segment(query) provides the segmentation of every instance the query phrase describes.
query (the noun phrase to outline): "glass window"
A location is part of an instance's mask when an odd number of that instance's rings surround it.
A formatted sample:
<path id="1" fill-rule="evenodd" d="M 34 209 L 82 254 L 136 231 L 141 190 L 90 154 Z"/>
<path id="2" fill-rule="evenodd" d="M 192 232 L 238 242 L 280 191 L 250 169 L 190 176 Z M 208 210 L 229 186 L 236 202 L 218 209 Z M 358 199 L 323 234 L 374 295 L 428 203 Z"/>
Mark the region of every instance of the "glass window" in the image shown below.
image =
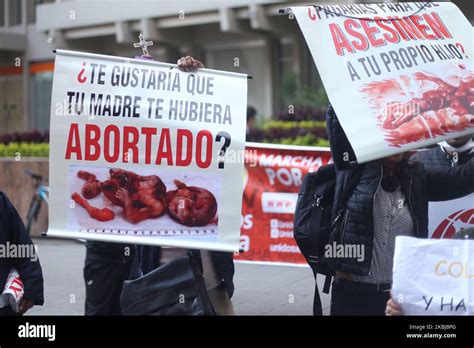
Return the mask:
<path id="1" fill-rule="evenodd" d="M 9 0 L 9 26 L 18 25 L 22 23 L 22 4 L 21 0 Z"/>
<path id="2" fill-rule="evenodd" d="M 49 130 L 50 122 L 50 108 L 52 92 L 53 72 L 51 71 L 36 73 L 32 75 L 33 87 L 33 104 L 30 113 L 33 117 L 32 124 L 32 128 L 42 131 Z"/>
<path id="3" fill-rule="evenodd" d="M 5 15 L 4 8 L 5 4 L 5 0 L 0 0 L 0 27 L 3 27 L 5 25 L 4 20 Z"/>

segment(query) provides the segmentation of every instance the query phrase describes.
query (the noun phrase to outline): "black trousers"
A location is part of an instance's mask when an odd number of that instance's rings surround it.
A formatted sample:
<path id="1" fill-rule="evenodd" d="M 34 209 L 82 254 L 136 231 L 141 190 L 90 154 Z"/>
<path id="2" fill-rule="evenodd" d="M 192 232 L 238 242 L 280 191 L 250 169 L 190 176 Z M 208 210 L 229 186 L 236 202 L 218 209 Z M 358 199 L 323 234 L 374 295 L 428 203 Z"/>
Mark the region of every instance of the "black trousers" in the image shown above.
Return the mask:
<path id="1" fill-rule="evenodd" d="M 332 285 L 331 300 L 331 316 L 349 316 L 353 315 L 358 316 L 385 316 L 386 305 L 390 297 L 390 292 L 388 291 L 365 290 L 350 288 L 346 287 L 346 282 L 338 278 L 335 278 Z"/>
<path id="2" fill-rule="evenodd" d="M 21 314 L 17 313 L 9 306 L 1 308 L 0 309 L 0 316 L 21 316 Z"/>
<path id="3" fill-rule="evenodd" d="M 91 246 L 88 244 L 84 269 L 84 278 L 86 290 L 85 311 L 85 315 L 89 316 L 106 315 L 121 315 L 120 297 L 123 286 L 123 282 L 129 278 L 133 259 L 135 253 L 133 251 L 129 257 L 123 257 L 123 251 L 121 250 L 110 252 L 116 245 L 108 246 L 113 243 L 101 243 L 97 247 L 96 245 L 100 243 L 96 243 Z M 104 246 L 110 248 L 104 250 Z"/>

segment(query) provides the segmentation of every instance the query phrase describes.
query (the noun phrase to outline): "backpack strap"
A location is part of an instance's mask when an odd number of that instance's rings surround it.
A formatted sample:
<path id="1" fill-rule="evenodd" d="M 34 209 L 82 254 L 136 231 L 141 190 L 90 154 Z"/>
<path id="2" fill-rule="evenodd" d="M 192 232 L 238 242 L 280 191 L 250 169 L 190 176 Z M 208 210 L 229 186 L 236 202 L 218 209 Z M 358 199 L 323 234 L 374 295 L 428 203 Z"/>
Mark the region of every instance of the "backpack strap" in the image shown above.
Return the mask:
<path id="1" fill-rule="evenodd" d="M 323 195 L 326 189 L 329 184 L 327 183 L 317 191 L 313 192 L 313 197 L 316 202 L 312 203 L 310 219 L 310 230 L 313 231 L 317 230 L 319 227 L 316 223 L 321 221 L 323 212 L 322 201 L 328 198 Z M 319 243 L 320 234 L 316 234 L 315 238 L 313 239 L 312 246 L 312 250 L 316 250 L 317 246 Z M 308 255 L 308 261 L 317 265 L 319 262 L 319 258 L 314 255 Z"/>
<path id="2" fill-rule="evenodd" d="M 313 315 L 316 316 L 321 316 L 323 315 L 322 310 L 322 304 L 321 299 L 319 293 L 317 281 L 317 273 L 314 274 L 315 280 L 315 290 L 313 304 Z"/>
<path id="3" fill-rule="evenodd" d="M 322 310 L 322 303 L 319 292 L 317 280 L 317 274 L 318 273 L 314 272 L 315 284 L 315 289 L 313 303 L 313 315 L 316 316 L 321 316 L 323 315 Z M 332 279 L 332 276 L 328 275 L 326 275 L 323 289 L 323 293 L 329 294 L 329 291 Z"/>

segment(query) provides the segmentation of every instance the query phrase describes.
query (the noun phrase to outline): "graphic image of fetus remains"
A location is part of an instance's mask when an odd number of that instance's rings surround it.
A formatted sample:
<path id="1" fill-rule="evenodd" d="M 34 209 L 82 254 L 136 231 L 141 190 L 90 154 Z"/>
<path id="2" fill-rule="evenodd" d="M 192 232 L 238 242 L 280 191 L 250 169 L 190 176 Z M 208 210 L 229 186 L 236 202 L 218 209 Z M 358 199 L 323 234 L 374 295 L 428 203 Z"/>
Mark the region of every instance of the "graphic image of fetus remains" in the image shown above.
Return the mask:
<path id="1" fill-rule="evenodd" d="M 203 188 L 192 186 L 188 186 L 180 181 L 176 180 L 174 182 L 178 189 L 172 191 L 168 191 L 166 195 L 166 200 L 168 207 L 168 212 L 171 218 L 180 223 L 187 226 L 203 226 L 216 221 L 217 203 L 213 194 L 209 191 Z"/>
<path id="2" fill-rule="evenodd" d="M 166 187 L 160 178 L 156 175 L 142 176 L 132 172 L 119 169 L 110 169 L 110 179 L 104 182 L 103 187 L 103 191 L 106 196 L 113 203 L 122 207 L 124 211 L 124 216 L 127 221 L 135 224 L 147 219 L 154 218 L 158 218 L 166 212 L 166 207 L 164 201 L 166 191 Z"/>
<path id="3" fill-rule="evenodd" d="M 157 219 L 165 215 L 169 216 L 164 225 L 171 222 L 190 227 L 205 226 L 212 223 L 217 224 L 217 201 L 214 195 L 209 190 L 195 186 L 187 186 L 184 182 L 177 180 L 173 181 L 176 186 L 175 190 L 167 191 L 167 187 L 158 175 L 140 175 L 132 171 L 116 168 L 110 168 L 106 179 L 102 182 L 97 178 L 98 174 L 83 170 L 77 171 L 76 176 L 85 181 L 79 193 L 73 192 L 71 197 L 78 205 L 86 210 L 90 218 L 100 221 L 109 221 L 120 217 L 130 223 L 135 225 L 150 219 Z M 95 199 L 102 194 L 106 198 L 103 202 L 104 207 L 97 207 L 100 200 Z M 161 227 L 157 223 L 156 228 Z"/>

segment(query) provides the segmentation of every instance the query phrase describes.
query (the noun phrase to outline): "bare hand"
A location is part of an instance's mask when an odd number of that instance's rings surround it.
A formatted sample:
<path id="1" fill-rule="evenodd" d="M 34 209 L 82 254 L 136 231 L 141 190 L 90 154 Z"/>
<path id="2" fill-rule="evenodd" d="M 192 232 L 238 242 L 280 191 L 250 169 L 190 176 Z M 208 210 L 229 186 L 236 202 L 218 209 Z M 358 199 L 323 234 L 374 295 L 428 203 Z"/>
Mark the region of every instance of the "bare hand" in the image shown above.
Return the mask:
<path id="1" fill-rule="evenodd" d="M 25 298 L 22 298 L 19 305 L 19 313 L 22 314 L 26 313 L 29 309 L 33 307 L 34 304 L 33 301 Z"/>
<path id="2" fill-rule="evenodd" d="M 190 56 L 180 58 L 177 62 L 178 68 L 183 71 L 189 72 L 190 71 L 194 71 L 200 68 L 204 68 L 204 65 L 198 60 L 197 60 Z"/>
<path id="3" fill-rule="evenodd" d="M 386 311 L 385 312 L 387 316 L 402 316 L 403 314 L 402 310 L 399 304 L 397 303 L 391 297 L 387 303 Z"/>

